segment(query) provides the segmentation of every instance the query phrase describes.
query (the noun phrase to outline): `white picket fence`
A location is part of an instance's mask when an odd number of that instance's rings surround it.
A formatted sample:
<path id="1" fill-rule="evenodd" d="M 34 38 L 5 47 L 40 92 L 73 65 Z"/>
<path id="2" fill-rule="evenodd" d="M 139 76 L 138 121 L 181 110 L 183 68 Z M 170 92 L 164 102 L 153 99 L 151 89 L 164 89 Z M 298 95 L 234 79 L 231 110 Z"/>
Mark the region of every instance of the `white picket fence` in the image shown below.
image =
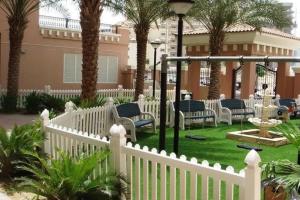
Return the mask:
<path id="1" fill-rule="evenodd" d="M 46 139 L 44 149 L 52 158 L 59 159 L 56 149 L 60 149 L 74 156 L 84 153 L 89 153 L 106 148 L 110 149 L 111 153 L 110 157 L 105 161 L 104 167 L 100 167 L 95 171 L 95 175 L 103 173 L 108 171 L 108 166 L 112 166 L 115 171 L 124 175 L 129 179 L 128 187 L 130 195 L 130 199 L 138 200 L 143 199 L 164 200 L 168 199 L 193 200 L 200 199 L 204 200 L 213 199 L 222 199 L 231 200 L 235 199 L 246 200 L 259 200 L 261 194 L 260 190 L 261 170 L 259 166 L 260 158 L 258 154 L 253 150 L 249 152 L 245 159 L 247 165 L 245 169 L 235 173 L 234 167 L 229 166 L 224 170 L 219 163 L 211 165 L 205 160 L 200 163 L 194 158 L 189 160 L 183 155 L 178 158 L 173 152 L 169 155 L 164 151 L 159 152 L 155 149 L 150 150 L 147 146 L 142 148 L 137 144 L 133 147 L 132 143 L 126 143 L 126 132 L 123 126 L 113 125 L 110 130 L 110 139 L 93 134 L 90 132 L 83 132 L 78 130 L 55 124 L 57 120 L 49 120 L 49 112 L 45 110 L 42 114 Z M 234 190 L 238 190 L 237 194 Z"/>
<path id="2" fill-rule="evenodd" d="M 25 101 L 27 96 L 33 92 L 40 93 L 45 93 L 57 98 L 64 99 L 62 100 L 67 101 L 73 98 L 79 97 L 81 93 L 81 90 L 61 90 L 51 89 L 51 85 L 46 85 L 43 90 L 27 89 L 23 89 L 19 90 L 18 95 L 17 107 L 20 108 L 24 108 L 25 106 Z M 135 93 L 135 89 L 123 89 L 123 85 L 119 85 L 117 89 L 101 89 L 96 91 L 99 96 L 107 98 L 108 97 L 116 98 L 118 97 L 127 98 L 131 98 L 133 99 Z M 175 90 L 167 90 L 167 97 L 170 101 L 175 99 Z M 152 87 L 149 88 L 144 90 L 144 95 L 147 96 L 152 96 Z M 160 96 L 160 90 L 156 90 L 155 92 L 155 96 L 158 100 Z M 5 89 L 0 89 L 0 96 L 5 95 L 7 90 Z"/>
<path id="3" fill-rule="evenodd" d="M 86 132 L 96 135 L 106 136 L 108 133 L 110 128 L 115 122 L 112 115 L 113 99 L 108 97 L 105 106 L 83 109 L 75 109 L 73 104 L 66 104 L 66 112 L 62 115 L 58 116 L 57 118 L 53 119 L 53 123 L 57 125 L 65 126 L 69 128 L 75 129 L 79 131 Z M 156 124 L 159 125 L 160 121 L 160 108 L 161 104 L 159 100 L 153 100 L 149 101 L 141 94 L 137 102 L 140 107 L 142 112 L 148 112 L 153 114 L 156 120 Z M 244 99 L 246 106 L 254 107 L 256 112 L 256 116 L 260 116 L 261 108 L 255 106 L 255 104 L 261 104 L 263 100 L 258 100 L 250 96 L 250 99 Z M 215 110 L 217 114 L 217 118 L 219 113 L 218 102 L 220 100 L 201 100 L 205 102 L 206 107 Z M 167 101 L 166 118 L 166 124 L 169 125 L 171 124 L 171 120 L 173 120 L 171 115 L 170 104 L 173 101 Z M 271 117 L 275 117 L 277 115 L 277 111 L 274 111 L 274 113 L 271 113 Z"/>

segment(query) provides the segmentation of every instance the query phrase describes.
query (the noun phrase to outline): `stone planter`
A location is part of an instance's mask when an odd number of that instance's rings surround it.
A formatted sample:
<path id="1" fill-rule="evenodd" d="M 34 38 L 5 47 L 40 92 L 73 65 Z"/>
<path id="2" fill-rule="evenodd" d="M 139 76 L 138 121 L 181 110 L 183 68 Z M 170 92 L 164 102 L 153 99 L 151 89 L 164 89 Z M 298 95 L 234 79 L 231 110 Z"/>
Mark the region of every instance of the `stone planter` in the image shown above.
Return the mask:
<path id="1" fill-rule="evenodd" d="M 267 200 L 286 200 L 287 196 L 286 192 L 284 191 L 283 187 L 279 186 L 281 187 L 277 188 L 278 186 L 274 184 L 269 184 L 271 185 L 267 185 L 264 189 L 264 199 Z"/>

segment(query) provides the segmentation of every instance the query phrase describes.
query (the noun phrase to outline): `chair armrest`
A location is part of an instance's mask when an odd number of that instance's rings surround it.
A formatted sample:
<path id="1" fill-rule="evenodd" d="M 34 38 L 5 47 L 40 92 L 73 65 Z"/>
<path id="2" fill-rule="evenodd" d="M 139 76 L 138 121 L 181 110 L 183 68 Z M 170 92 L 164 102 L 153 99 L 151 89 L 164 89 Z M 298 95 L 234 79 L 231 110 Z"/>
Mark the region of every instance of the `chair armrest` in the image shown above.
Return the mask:
<path id="1" fill-rule="evenodd" d="M 123 121 L 125 122 L 134 124 L 133 120 L 129 118 L 124 117 L 120 117 L 116 119 L 116 122 L 119 123 Z"/>
<path id="2" fill-rule="evenodd" d="M 222 107 L 221 110 L 222 114 L 224 111 L 224 113 L 228 113 L 231 114 L 232 113 L 231 110 L 225 107 Z"/>
<path id="3" fill-rule="evenodd" d="M 278 109 L 282 109 L 288 111 L 290 109 L 286 106 L 279 106 Z"/>
<path id="4" fill-rule="evenodd" d="M 216 112 L 212 109 L 205 109 L 205 112 L 209 111 L 207 112 L 212 112 L 214 116 L 215 115 L 216 117 Z"/>
<path id="5" fill-rule="evenodd" d="M 155 122 L 155 116 L 151 113 L 147 112 L 143 112 L 139 115 L 141 116 L 145 115 L 143 116 L 150 116 Z"/>
<path id="6" fill-rule="evenodd" d="M 168 104 L 170 104 L 170 110 L 174 112 L 175 112 L 175 110 L 173 102 L 172 101 Z"/>
<path id="7" fill-rule="evenodd" d="M 255 114 L 255 109 L 252 107 L 247 107 L 244 109 L 248 109 L 254 112 Z"/>

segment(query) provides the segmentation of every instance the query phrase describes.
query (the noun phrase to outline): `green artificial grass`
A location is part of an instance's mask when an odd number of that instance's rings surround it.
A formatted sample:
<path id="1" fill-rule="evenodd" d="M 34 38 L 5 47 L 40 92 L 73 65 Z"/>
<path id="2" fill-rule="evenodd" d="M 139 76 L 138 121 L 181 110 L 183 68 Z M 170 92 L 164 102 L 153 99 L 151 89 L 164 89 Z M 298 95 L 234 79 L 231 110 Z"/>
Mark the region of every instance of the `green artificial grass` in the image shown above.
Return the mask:
<path id="1" fill-rule="evenodd" d="M 218 127 L 211 127 L 207 126 L 203 128 L 201 126 L 189 128 L 187 127 L 185 131 L 180 131 L 179 152 L 180 155 L 186 155 L 189 159 L 193 157 L 197 158 L 199 163 L 203 160 L 208 160 L 211 166 L 212 165 L 217 162 L 221 164 L 223 169 L 224 169 L 229 165 L 233 166 L 237 172 L 245 167 L 244 161 L 245 157 L 249 151 L 244 149 L 237 148 L 237 144 L 246 144 L 247 143 L 226 139 L 226 132 L 232 131 L 245 130 L 254 128 L 256 127 L 247 122 L 242 123 L 238 122 L 230 126 L 224 123 L 218 124 Z M 263 162 L 267 162 L 272 160 L 287 159 L 295 162 L 297 157 L 297 151 L 295 147 L 291 145 L 287 145 L 279 147 L 271 147 L 258 144 L 248 144 L 250 145 L 263 148 L 263 151 L 259 153 Z M 158 133 L 154 134 L 147 131 L 142 130 L 137 133 L 137 141 L 142 147 L 147 146 L 150 148 L 158 148 L 159 137 Z M 169 128 L 168 127 L 166 135 L 166 150 L 168 154 L 172 152 L 173 146 L 173 129 Z M 185 138 L 186 134 L 205 136 L 207 139 L 204 141 L 193 140 Z M 291 120 L 291 122 L 300 125 L 300 120 Z"/>

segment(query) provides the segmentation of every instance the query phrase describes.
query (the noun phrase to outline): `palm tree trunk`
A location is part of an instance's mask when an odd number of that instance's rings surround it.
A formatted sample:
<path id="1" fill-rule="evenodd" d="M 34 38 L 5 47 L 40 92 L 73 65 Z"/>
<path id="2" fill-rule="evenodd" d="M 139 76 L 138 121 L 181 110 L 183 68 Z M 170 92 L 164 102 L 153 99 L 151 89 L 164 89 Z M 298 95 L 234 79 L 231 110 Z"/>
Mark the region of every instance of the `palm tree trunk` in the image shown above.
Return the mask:
<path id="1" fill-rule="evenodd" d="M 9 108 L 11 111 L 16 110 L 17 99 L 19 86 L 19 82 L 20 60 L 21 56 L 22 42 L 24 37 L 24 33 L 26 26 L 27 22 L 23 21 L 23 23 L 20 23 L 20 20 L 9 19 L 9 35 L 10 47 L 9 54 L 8 69 L 7 90 L 7 96 L 12 98 L 9 99 L 13 101 L 15 101 L 10 103 L 11 108 Z"/>
<path id="2" fill-rule="evenodd" d="M 220 95 L 220 62 L 212 62 L 211 65 L 210 82 L 208 95 L 208 99 L 219 99 Z M 210 55 L 213 56 L 220 56 L 224 41 L 225 34 L 224 33 L 222 30 L 212 30 L 210 34 L 209 44 L 210 48 Z"/>
<path id="3" fill-rule="evenodd" d="M 90 0 L 81 0 L 80 5 L 80 22 L 82 30 L 82 82 L 81 89 L 82 87 L 81 99 L 88 100 L 94 100 L 96 97 L 97 86 L 98 64 L 98 54 L 99 38 L 100 18 L 102 11 L 100 8 L 100 0 L 94 2 Z"/>
<path id="4" fill-rule="evenodd" d="M 135 26 L 135 30 L 137 46 L 137 74 L 135 92 L 135 100 L 138 100 L 138 96 L 141 94 L 143 94 L 144 86 L 144 79 L 146 60 L 147 46 L 147 42 L 149 30 L 149 27 L 147 26 L 140 25 L 140 24 Z"/>

